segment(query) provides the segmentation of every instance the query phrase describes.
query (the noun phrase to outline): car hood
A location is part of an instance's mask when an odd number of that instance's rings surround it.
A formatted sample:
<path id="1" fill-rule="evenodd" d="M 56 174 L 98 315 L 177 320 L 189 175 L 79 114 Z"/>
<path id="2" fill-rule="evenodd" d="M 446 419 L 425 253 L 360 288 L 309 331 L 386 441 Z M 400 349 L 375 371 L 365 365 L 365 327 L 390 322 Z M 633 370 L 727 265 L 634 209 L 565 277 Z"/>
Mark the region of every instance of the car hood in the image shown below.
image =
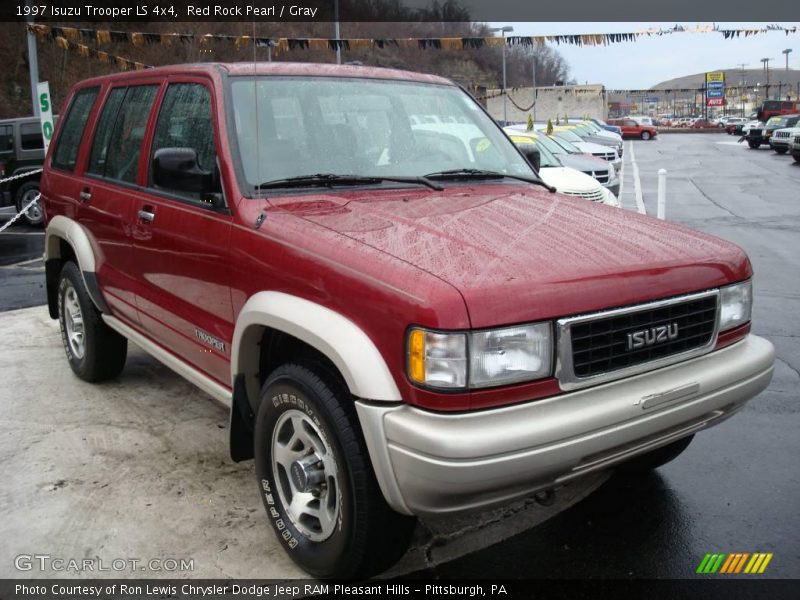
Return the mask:
<path id="1" fill-rule="evenodd" d="M 611 163 L 601 158 L 588 154 L 559 154 L 558 159 L 566 166 L 584 172 L 588 171 L 603 172 L 608 172 L 611 177 L 615 177 L 615 171 Z"/>
<path id="2" fill-rule="evenodd" d="M 597 154 L 601 153 L 605 154 L 611 152 L 615 152 L 615 148 L 604 145 L 591 142 L 582 141 L 573 144 L 583 151 L 592 154 Z"/>
<path id="3" fill-rule="evenodd" d="M 442 192 L 412 189 L 304 196 L 270 201 L 274 209 L 291 211 L 298 217 L 379 250 L 452 284 L 464 298 L 472 328 L 526 322 L 620 306 L 711 288 L 750 277 L 749 260 L 736 245 L 678 225 L 556 193 L 532 185 L 483 183 L 474 185 L 449 186 Z M 425 290 L 411 290 L 424 296 Z"/>
<path id="4" fill-rule="evenodd" d="M 566 193 L 586 193 L 596 191 L 600 191 L 602 187 L 594 178 L 573 168 L 567 167 L 543 167 L 539 172 L 542 179 L 548 184 L 556 188 L 559 192 Z"/>

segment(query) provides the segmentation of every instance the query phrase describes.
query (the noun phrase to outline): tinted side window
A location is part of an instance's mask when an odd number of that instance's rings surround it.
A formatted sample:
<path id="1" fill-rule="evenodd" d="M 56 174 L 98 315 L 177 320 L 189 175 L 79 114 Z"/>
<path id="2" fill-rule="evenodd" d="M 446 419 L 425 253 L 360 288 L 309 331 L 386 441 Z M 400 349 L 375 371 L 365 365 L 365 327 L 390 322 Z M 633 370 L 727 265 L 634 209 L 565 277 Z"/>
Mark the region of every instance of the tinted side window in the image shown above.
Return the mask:
<path id="1" fill-rule="evenodd" d="M 44 144 L 41 129 L 41 125 L 38 123 L 23 123 L 20 127 L 21 146 L 23 150 L 29 150 L 44 149 Z"/>
<path id="2" fill-rule="evenodd" d="M 216 164 L 216 154 L 211 114 L 211 97 L 208 89 L 201 84 L 181 83 L 169 85 L 160 110 L 155 130 L 153 144 L 153 153 L 162 148 L 191 148 L 196 151 L 200 168 L 206 171 L 214 171 Z M 199 194 L 192 194 L 182 191 L 181 194 L 199 198 Z"/>
<path id="3" fill-rule="evenodd" d="M 108 96 L 97 124 L 88 167 L 86 172 L 97 175 L 104 176 L 107 160 L 108 149 L 117 116 L 125 96 L 127 88 L 113 88 Z"/>
<path id="4" fill-rule="evenodd" d="M 78 152 L 83 135 L 86 122 L 99 90 L 98 88 L 87 88 L 77 92 L 72 102 L 59 136 L 52 161 L 54 167 L 71 171 L 74 170 Z"/>
<path id="5" fill-rule="evenodd" d="M 0 126 L 0 153 L 3 153 L 12 151 L 14 146 L 13 135 L 13 126 L 9 125 Z"/>
<path id="6" fill-rule="evenodd" d="M 107 147 L 104 168 L 104 176 L 113 179 L 125 182 L 134 183 L 136 178 L 140 154 L 147 121 L 158 87 L 157 85 L 131 87 L 127 89 L 124 99 L 116 117 Z"/>

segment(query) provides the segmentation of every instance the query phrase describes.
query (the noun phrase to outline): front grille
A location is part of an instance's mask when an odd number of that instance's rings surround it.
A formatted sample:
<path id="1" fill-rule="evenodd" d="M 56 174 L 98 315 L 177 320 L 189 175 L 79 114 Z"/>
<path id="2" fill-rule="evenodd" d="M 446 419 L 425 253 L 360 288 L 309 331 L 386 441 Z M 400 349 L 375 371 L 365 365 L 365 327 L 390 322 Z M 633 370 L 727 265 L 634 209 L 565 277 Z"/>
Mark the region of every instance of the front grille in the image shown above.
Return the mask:
<path id="1" fill-rule="evenodd" d="M 789 132 L 785 132 L 779 131 L 780 132 L 776 132 L 775 137 L 785 138 L 789 138 L 790 137 L 790 133 Z"/>
<path id="2" fill-rule="evenodd" d="M 796 136 L 794 139 L 794 144 L 800 144 L 800 136 Z"/>
<path id="3" fill-rule="evenodd" d="M 572 356 L 572 365 L 575 378 L 585 378 L 638 365 L 703 347 L 711 342 L 715 332 L 717 316 L 717 294 L 651 308 L 630 307 L 630 311 L 615 312 L 613 316 L 573 324 L 571 328 Z M 657 328 L 668 325 L 670 334 L 677 328 L 677 335 L 672 339 L 665 334 L 664 340 L 630 349 L 629 334 L 644 332 L 643 337 L 648 341 L 661 337 Z"/>
<path id="4" fill-rule="evenodd" d="M 609 179 L 609 171 L 595 171 L 589 170 L 591 171 L 585 171 L 584 173 L 596 179 L 599 183 L 604 184 L 608 183 Z"/>
<path id="5" fill-rule="evenodd" d="M 762 129 L 752 128 L 749 131 L 749 135 L 754 137 L 761 136 L 762 134 Z"/>
<path id="6" fill-rule="evenodd" d="M 604 194 L 601 188 L 595 191 L 587 192 L 578 192 L 564 191 L 565 194 L 596 202 L 604 200 Z"/>

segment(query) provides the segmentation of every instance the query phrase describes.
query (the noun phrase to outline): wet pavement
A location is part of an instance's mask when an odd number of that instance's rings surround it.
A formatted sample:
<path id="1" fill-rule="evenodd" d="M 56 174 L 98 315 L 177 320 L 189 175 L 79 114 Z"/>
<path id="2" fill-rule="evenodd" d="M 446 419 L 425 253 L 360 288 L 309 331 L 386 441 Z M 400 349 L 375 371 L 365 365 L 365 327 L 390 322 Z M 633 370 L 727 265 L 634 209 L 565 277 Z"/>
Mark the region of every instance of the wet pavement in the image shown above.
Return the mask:
<path id="1" fill-rule="evenodd" d="M 673 462 L 650 474 L 636 477 L 617 474 L 590 496 L 540 526 L 478 552 L 417 574 L 445 579 L 477 577 L 543 578 L 692 578 L 706 552 L 774 552 L 766 572 L 771 577 L 800 579 L 800 319 L 800 165 L 765 148 L 751 151 L 726 135 L 674 135 L 651 142 L 633 142 L 647 214 L 656 214 L 657 169 L 668 169 L 667 218 L 722 237 L 745 247 L 755 268 L 755 299 L 753 332 L 771 340 L 779 354 L 772 385 L 731 420 L 698 434 L 687 450 Z M 630 152 L 626 153 L 624 206 L 635 209 L 629 198 L 633 186 Z"/>
<path id="2" fill-rule="evenodd" d="M 10 310 L 39 305 L 46 302 L 44 284 L 44 267 L 41 259 L 44 247 L 44 232 L 42 228 L 31 227 L 20 223 L 16 223 L 0 234 L 0 295 L 0 311 Z M 0 227 L 7 221 L 1 220 Z"/>
<path id="3" fill-rule="evenodd" d="M 494 544 L 461 557 L 441 562 L 416 574 L 444 578 L 490 577 L 529 578 L 692 578 L 705 553 L 713 552 L 774 552 L 766 574 L 771 577 L 800 578 L 800 406 L 800 277 L 800 165 L 767 149 L 751 151 L 726 135 L 672 135 L 649 142 L 626 142 L 626 150 L 635 143 L 635 152 L 626 152 L 625 187 L 621 195 L 624 207 L 635 210 L 632 154 L 636 158 L 643 201 L 648 214 L 656 214 L 657 170 L 664 167 L 669 171 L 667 218 L 730 240 L 746 248 L 755 268 L 754 332 L 771 340 L 778 353 L 774 378 L 768 390 L 750 403 L 740 414 L 713 429 L 700 433 L 680 458 L 653 473 L 638 477 L 616 474 L 593 493 L 532 528 Z M 0 311 L 44 303 L 43 269 L 40 261 L 43 241 L 42 233 L 15 226 L 13 235 L 0 234 Z"/>

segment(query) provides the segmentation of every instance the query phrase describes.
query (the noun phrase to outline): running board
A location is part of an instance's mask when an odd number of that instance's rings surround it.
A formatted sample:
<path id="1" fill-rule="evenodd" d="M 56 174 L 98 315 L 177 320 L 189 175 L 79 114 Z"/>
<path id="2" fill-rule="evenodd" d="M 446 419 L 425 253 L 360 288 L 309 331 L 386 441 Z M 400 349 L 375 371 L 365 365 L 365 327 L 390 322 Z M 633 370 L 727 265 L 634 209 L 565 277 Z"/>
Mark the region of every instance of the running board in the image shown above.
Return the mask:
<path id="1" fill-rule="evenodd" d="M 120 320 L 107 314 L 102 314 L 102 318 L 107 325 L 136 344 L 160 362 L 226 406 L 231 408 L 232 402 L 232 396 L 231 391 L 178 358 Z"/>

